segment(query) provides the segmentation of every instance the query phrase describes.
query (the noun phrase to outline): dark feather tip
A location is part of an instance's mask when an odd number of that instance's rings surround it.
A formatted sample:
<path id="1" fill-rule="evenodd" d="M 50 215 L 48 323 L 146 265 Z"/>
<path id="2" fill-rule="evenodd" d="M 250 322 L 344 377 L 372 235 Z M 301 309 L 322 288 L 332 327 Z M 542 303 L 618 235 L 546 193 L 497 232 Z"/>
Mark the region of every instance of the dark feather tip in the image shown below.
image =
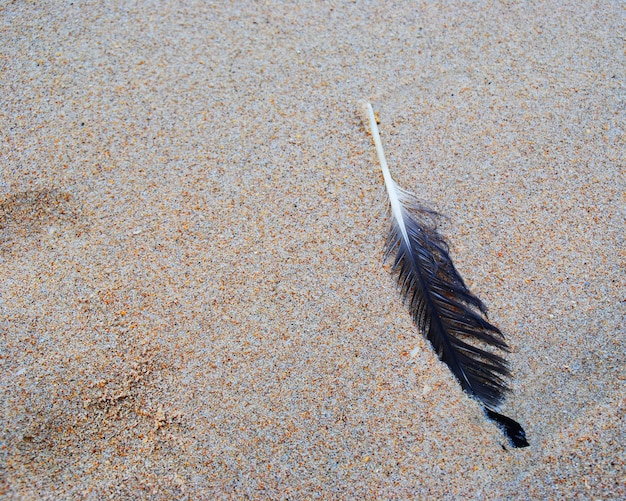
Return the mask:
<path id="1" fill-rule="evenodd" d="M 524 429 L 522 427 L 519 423 L 508 417 L 486 408 L 484 410 L 487 417 L 496 423 L 501 429 L 507 437 L 511 446 L 515 448 L 523 448 L 529 446 Z"/>

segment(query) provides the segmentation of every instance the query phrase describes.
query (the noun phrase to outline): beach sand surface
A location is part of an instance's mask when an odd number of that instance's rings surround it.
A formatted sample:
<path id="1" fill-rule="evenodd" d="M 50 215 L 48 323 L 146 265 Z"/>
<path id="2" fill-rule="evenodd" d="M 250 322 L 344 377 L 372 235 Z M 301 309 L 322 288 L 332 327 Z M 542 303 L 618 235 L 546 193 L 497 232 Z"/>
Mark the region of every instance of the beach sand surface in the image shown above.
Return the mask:
<path id="1" fill-rule="evenodd" d="M 191 0 L 152 2 L 54 2 L 1 2 L 0 137 L 0 384 L 1 391 L 0 496 L 6 499 L 619 499 L 626 497 L 624 184 L 626 112 L 623 2 L 208 2 Z M 524 425 L 531 447 L 515 450 L 465 393 L 414 326 L 382 255 L 390 218 L 376 154 L 360 111 L 363 99 L 373 103 L 392 173 L 400 184 L 445 216 L 439 223 L 457 267 L 471 288 L 489 306 L 489 319 L 503 330 L 510 346 L 511 390 L 501 410 Z"/>

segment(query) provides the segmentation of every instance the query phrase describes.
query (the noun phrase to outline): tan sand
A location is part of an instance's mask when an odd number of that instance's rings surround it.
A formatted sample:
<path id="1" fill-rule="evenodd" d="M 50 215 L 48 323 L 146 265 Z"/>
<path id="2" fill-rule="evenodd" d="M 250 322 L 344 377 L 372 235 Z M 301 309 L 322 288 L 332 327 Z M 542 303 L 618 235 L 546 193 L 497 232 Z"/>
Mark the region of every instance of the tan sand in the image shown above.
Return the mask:
<path id="1" fill-rule="evenodd" d="M 624 4 L 620 2 L 457 3 L 321 2 L 45 2 L 1 3 L 0 312 L 2 371 L 1 495 L 8 499 L 615 499 L 626 497 L 624 191 L 625 111 Z M 512 391 L 502 410 L 525 425 L 531 447 L 512 451 L 497 428 L 466 395 L 413 326 L 381 256 L 388 223 L 376 154 L 358 111 L 359 100 L 369 99 L 377 111 L 390 166 L 397 180 L 447 216 L 441 226 L 461 274 L 490 308 L 490 319 L 504 331 L 511 346 Z"/>

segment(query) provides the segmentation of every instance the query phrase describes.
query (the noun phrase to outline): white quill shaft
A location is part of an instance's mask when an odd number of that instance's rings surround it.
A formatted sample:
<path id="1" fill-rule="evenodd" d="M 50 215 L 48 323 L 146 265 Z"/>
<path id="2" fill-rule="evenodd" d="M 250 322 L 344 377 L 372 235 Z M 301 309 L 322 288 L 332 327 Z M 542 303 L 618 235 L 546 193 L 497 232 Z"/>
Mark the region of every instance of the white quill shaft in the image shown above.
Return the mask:
<path id="1" fill-rule="evenodd" d="M 379 161 L 383 175 L 392 211 L 393 216 L 405 240 L 410 249 L 410 240 L 407 231 L 402 212 L 402 207 L 397 187 L 395 182 L 391 176 L 385 156 L 376 120 L 373 109 L 370 103 L 366 103 L 368 115 L 370 123 L 370 127 L 376 148 Z"/>

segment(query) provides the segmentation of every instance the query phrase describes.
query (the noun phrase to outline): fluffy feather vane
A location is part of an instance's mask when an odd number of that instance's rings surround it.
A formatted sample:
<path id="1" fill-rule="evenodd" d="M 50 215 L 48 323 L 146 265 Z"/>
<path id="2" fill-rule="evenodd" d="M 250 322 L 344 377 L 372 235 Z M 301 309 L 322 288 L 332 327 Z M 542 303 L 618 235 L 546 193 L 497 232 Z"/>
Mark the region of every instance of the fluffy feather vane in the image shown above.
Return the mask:
<path id="1" fill-rule="evenodd" d="M 438 356 L 450 369 L 465 391 L 483 404 L 486 415 L 500 426 L 514 448 L 528 446 L 523 428 L 516 421 L 495 412 L 508 389 L 504 380 L 509 374 L 506 361 L 498 352 L 508 352 L 508 347 L 500 330 L 486 320 L 487 309 L 480 299 L 470 292 L 454 265 L 449 255 L 448 245 L 436 230 L 436 213 L 420 205 L 413 195 L 399 188 L 391 176 L 385 157 L 375 117 L 371 105 L 367 103 L 368 116 L 392 211 L 393 220 L 386 247 L 386 257 L 394 255 L 392 268 L 415 324 L 431 343 Z"/>

